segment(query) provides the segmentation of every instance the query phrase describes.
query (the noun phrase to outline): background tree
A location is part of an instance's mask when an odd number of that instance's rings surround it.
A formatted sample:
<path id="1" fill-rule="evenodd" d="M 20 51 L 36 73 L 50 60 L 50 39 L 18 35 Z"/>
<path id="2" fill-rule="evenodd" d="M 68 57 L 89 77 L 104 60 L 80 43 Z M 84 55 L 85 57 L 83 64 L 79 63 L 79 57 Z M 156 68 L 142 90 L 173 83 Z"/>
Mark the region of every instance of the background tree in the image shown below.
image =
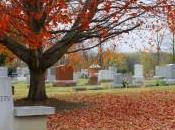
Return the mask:
<path id="1" fill-rule="evenodd" d="M 103 63 L 106 67 L 113 66 L 117 67 L 118 70 L 124 72 L 122 71 L 126 72 L 126 61 L 125 63 L 126 59 L 126 55 L 122 53 L 117 51 L 118 50 L 113 48 L 110 48 L 106 49 L 103 53 Z"/>
<path id="2" fill-rule="evenodd" d="M 175 39 L 174 41 L 175 37 L 175 1 L 173 0 L 169 0 L 165 1 L 165 0 L 164 1 L 162 0 L 163 2 L 161 4 L 162 8 L 163 7 L 161 11 L 161 13 L 160 12 L 159 10 L 158 13 L 162 14 L 164 14 L 159 16 L 163 19 L 163 20 L 167 22 L 170 32 L 172 32 L 172 63 L 175 63 Z"/>
<path id="3" fill-rule="evenodd" d="M 165 31 L 161 32 L 157 32 L 155 41 L 156 49 L 157 59 L 157 63 L 155 64 L 160 65 L 161 59 L 161 51 L 162 47 L 161 49 L 163 43 L 165 32 Z"/>
<path id="4" fill-rule="evenodd" d="M 140 55 L 140 62 L 143 66 L 144 70 L 144 74 L 146 78 L 152 78 L 154 75 L 154 70 L 157 63 L 158 62 L 154 59 L 158 59 L 155 57 L 157 57 L 157 53 L 143 52 L 141 52 Z"/>

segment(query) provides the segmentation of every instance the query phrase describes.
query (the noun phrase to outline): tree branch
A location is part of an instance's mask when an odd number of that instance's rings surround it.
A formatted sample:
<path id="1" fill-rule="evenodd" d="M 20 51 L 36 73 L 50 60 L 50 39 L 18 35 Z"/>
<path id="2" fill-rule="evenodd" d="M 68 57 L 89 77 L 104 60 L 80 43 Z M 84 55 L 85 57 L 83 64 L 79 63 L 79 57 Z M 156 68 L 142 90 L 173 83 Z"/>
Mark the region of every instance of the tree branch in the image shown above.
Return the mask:
<path id="1" fill-rule="evenodd" d="M 29 55 L 30 57 L 29 53 L 30 54 L 28 49 L 27 48 L 16 41 L 8 36 L 6 36 L 0 40 L 0 44 L 6 47 L 18 57 L 26 63 L 29 63 Z"/>

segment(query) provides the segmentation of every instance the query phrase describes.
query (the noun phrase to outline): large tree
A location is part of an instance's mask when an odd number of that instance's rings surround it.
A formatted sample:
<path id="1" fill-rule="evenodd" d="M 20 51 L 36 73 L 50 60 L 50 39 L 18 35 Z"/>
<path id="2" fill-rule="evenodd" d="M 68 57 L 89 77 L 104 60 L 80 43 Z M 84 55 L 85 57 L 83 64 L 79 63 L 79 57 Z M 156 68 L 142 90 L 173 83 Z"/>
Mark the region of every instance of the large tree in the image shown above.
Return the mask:
<path id="1" fill-rule="evenodd" d="M 140 26 L 141 22 L 138 17 L 144 14 L 145 10 L 151 9 L 151 7 L 147 5 L 149 3 L 144 3 L 140 0 L 0 0 L 0 43 L 10 50 L 18 57 L 27 64 L 30 70 L 30 87 L 28 95 L 28 99 L 35 100 L 42 100 L 47 98 L 45 90 L 45 74 L 47 69 L 53 65 L 66 53 L 77 52 L 77 51 L 86 50 L 97 46 L 103 43 L 109 39 L 117 36 L 123 33 L 127 33 L 132 30 Z M 84 44 L 86 48 L 76 48 L 76 50 L 70 50 L 69 48 L 76 44 Z"/>

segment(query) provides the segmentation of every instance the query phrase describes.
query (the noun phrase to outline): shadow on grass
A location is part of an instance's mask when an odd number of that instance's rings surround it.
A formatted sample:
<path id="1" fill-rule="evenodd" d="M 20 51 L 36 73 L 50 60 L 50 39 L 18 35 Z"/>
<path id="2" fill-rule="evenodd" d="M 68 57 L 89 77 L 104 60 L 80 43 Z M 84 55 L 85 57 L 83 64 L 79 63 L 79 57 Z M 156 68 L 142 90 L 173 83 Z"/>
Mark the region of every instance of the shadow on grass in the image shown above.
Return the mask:
<path id="1" fill-rule="evenodd" d="M 30 101 L 25 98 L 21 99 L 19 99 L 15 100 L 15 106 L 39 106 L 37 105 L 42 106 L 40 105 L 45 106 L 51 106 L 56 108 L 56 112 L 62 112 L 76 109 L 80 109 L 90 106 L 88 105 L 83 102 L 75 102 L 60 100 L 56 98 L 50 98 L 44 101 L 37 101 L 39 102 Z"/>

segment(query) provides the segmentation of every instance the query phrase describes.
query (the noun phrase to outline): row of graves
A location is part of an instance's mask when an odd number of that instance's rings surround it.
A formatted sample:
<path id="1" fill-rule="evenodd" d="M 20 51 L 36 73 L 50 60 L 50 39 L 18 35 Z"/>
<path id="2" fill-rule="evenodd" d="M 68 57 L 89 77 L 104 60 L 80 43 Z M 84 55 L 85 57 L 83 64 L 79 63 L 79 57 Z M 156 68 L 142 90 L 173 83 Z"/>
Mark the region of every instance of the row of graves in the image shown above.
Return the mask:
<path id="1" fill-rule="evenodd" d="M 77 81 L 81 78 L 88 78 L 88 82 L 87 85 L 100 85 L 101 82 L 112 82 L 112 87 L 123 87 L 125 82 L 126 84 L 127 82 L 128 86 L 143 86 L 144 81 L 143 70 L 143 66 L 138 64 L 137 63 L 134 67 L 134 76 L 126 74 L 125 75 L 121 73 L 117 73 L 117 68 L 115 67 L 109 67 L 109 69 L 107 70 L 101 70 L 101 68 L 98 64 L 94 64 L 90 66 L 89 69 L 81 69 L 81 71 L 79 72 L 74 72 L 74 68 L 68 65 L 63 65 L 51 67 L 47 72 L 46 81 L 49 82 L 53 83 L 53 86 L 76 86 Z"/>
<path id="2" fill-rule="evenodd" d="M 101 70 L 99 65 L 98 67 L 98 65 L 90 67 L 89 72 L 89 84 L 97 85 L 103 82 L 111 82 L 111 86 L 114 87 L 119 87 L 136 86 L 143 86 L 144 84 L 143 67 L 143 66 L 139 64 L 135 64 L 134 67 L 134 76 L 133 76 L 129 74 L 118 73 L 116 67 L 109 67 L 109 68 L 105 70 Z"/>
<path id="3" fill-rule="evenodd" d="M 164 66 L 156 66 L 155 70 L 155 74 L 154 78 L 157 79 L 162 80 L 166 82 L 166 84 L 171 85 L 171 84 L 175 84 L 175 64 L 168 64 Z"/>
<path id="4" fill-rule="evenodd" d="M 112 87 L 122 87 L 126 85 L 129 86 L 143 86 L 144 82 L 143 70 L 143 66 L 139 64 L 135 64 L 134 67 L 134 76 L 133 76 L 130 74 L 126 74 L 118 73 L 116 67 L 109 67 L 109 68 L 105 70 L 101 70 L 101 67 L 98 65 L 94 64 L 89 67 L 89 69 L 83 69 L 79 72 L 74 72 L 74 68 L 72 66 L 68 65 L 61 65 L 52 67 L 47 70 L 46 75 L 46 82 L 52 83 L 54 87 L 61 86 L 76 86 L 77 83 L 80 78 L 88 78 L 88 85 L 98 85 L 102 82 L 111 82 Z M 30 82 L 30 75 L 29 70 L 27 67 L 23 67 L 23 68 L 18 67 L 16 70 L 17 74 L 15 81 L 24 81 L 28 83 Z"/>
<path id="5" fill-rule="evenodd" d="M 81 77 L 87 77 L 87 70 L 83 69 L 82 68 L 81 72 L 74 72 L 74 70 L 72 66 L 66 65 L 58 65 L 60 66 L 55 66 L 48 69 L 46 73 L 46 82 L 52 83 L 54 87 L 55 86 L 75 86 L 77 82 L 80 78 Z M 30 81 L 30 72 L 28 68 L 29 67 L 17 67 L 16 70 L 15 76 L 12 76 L 11 80 L 14 82 L 24 82 L 29 83 Z"/>

